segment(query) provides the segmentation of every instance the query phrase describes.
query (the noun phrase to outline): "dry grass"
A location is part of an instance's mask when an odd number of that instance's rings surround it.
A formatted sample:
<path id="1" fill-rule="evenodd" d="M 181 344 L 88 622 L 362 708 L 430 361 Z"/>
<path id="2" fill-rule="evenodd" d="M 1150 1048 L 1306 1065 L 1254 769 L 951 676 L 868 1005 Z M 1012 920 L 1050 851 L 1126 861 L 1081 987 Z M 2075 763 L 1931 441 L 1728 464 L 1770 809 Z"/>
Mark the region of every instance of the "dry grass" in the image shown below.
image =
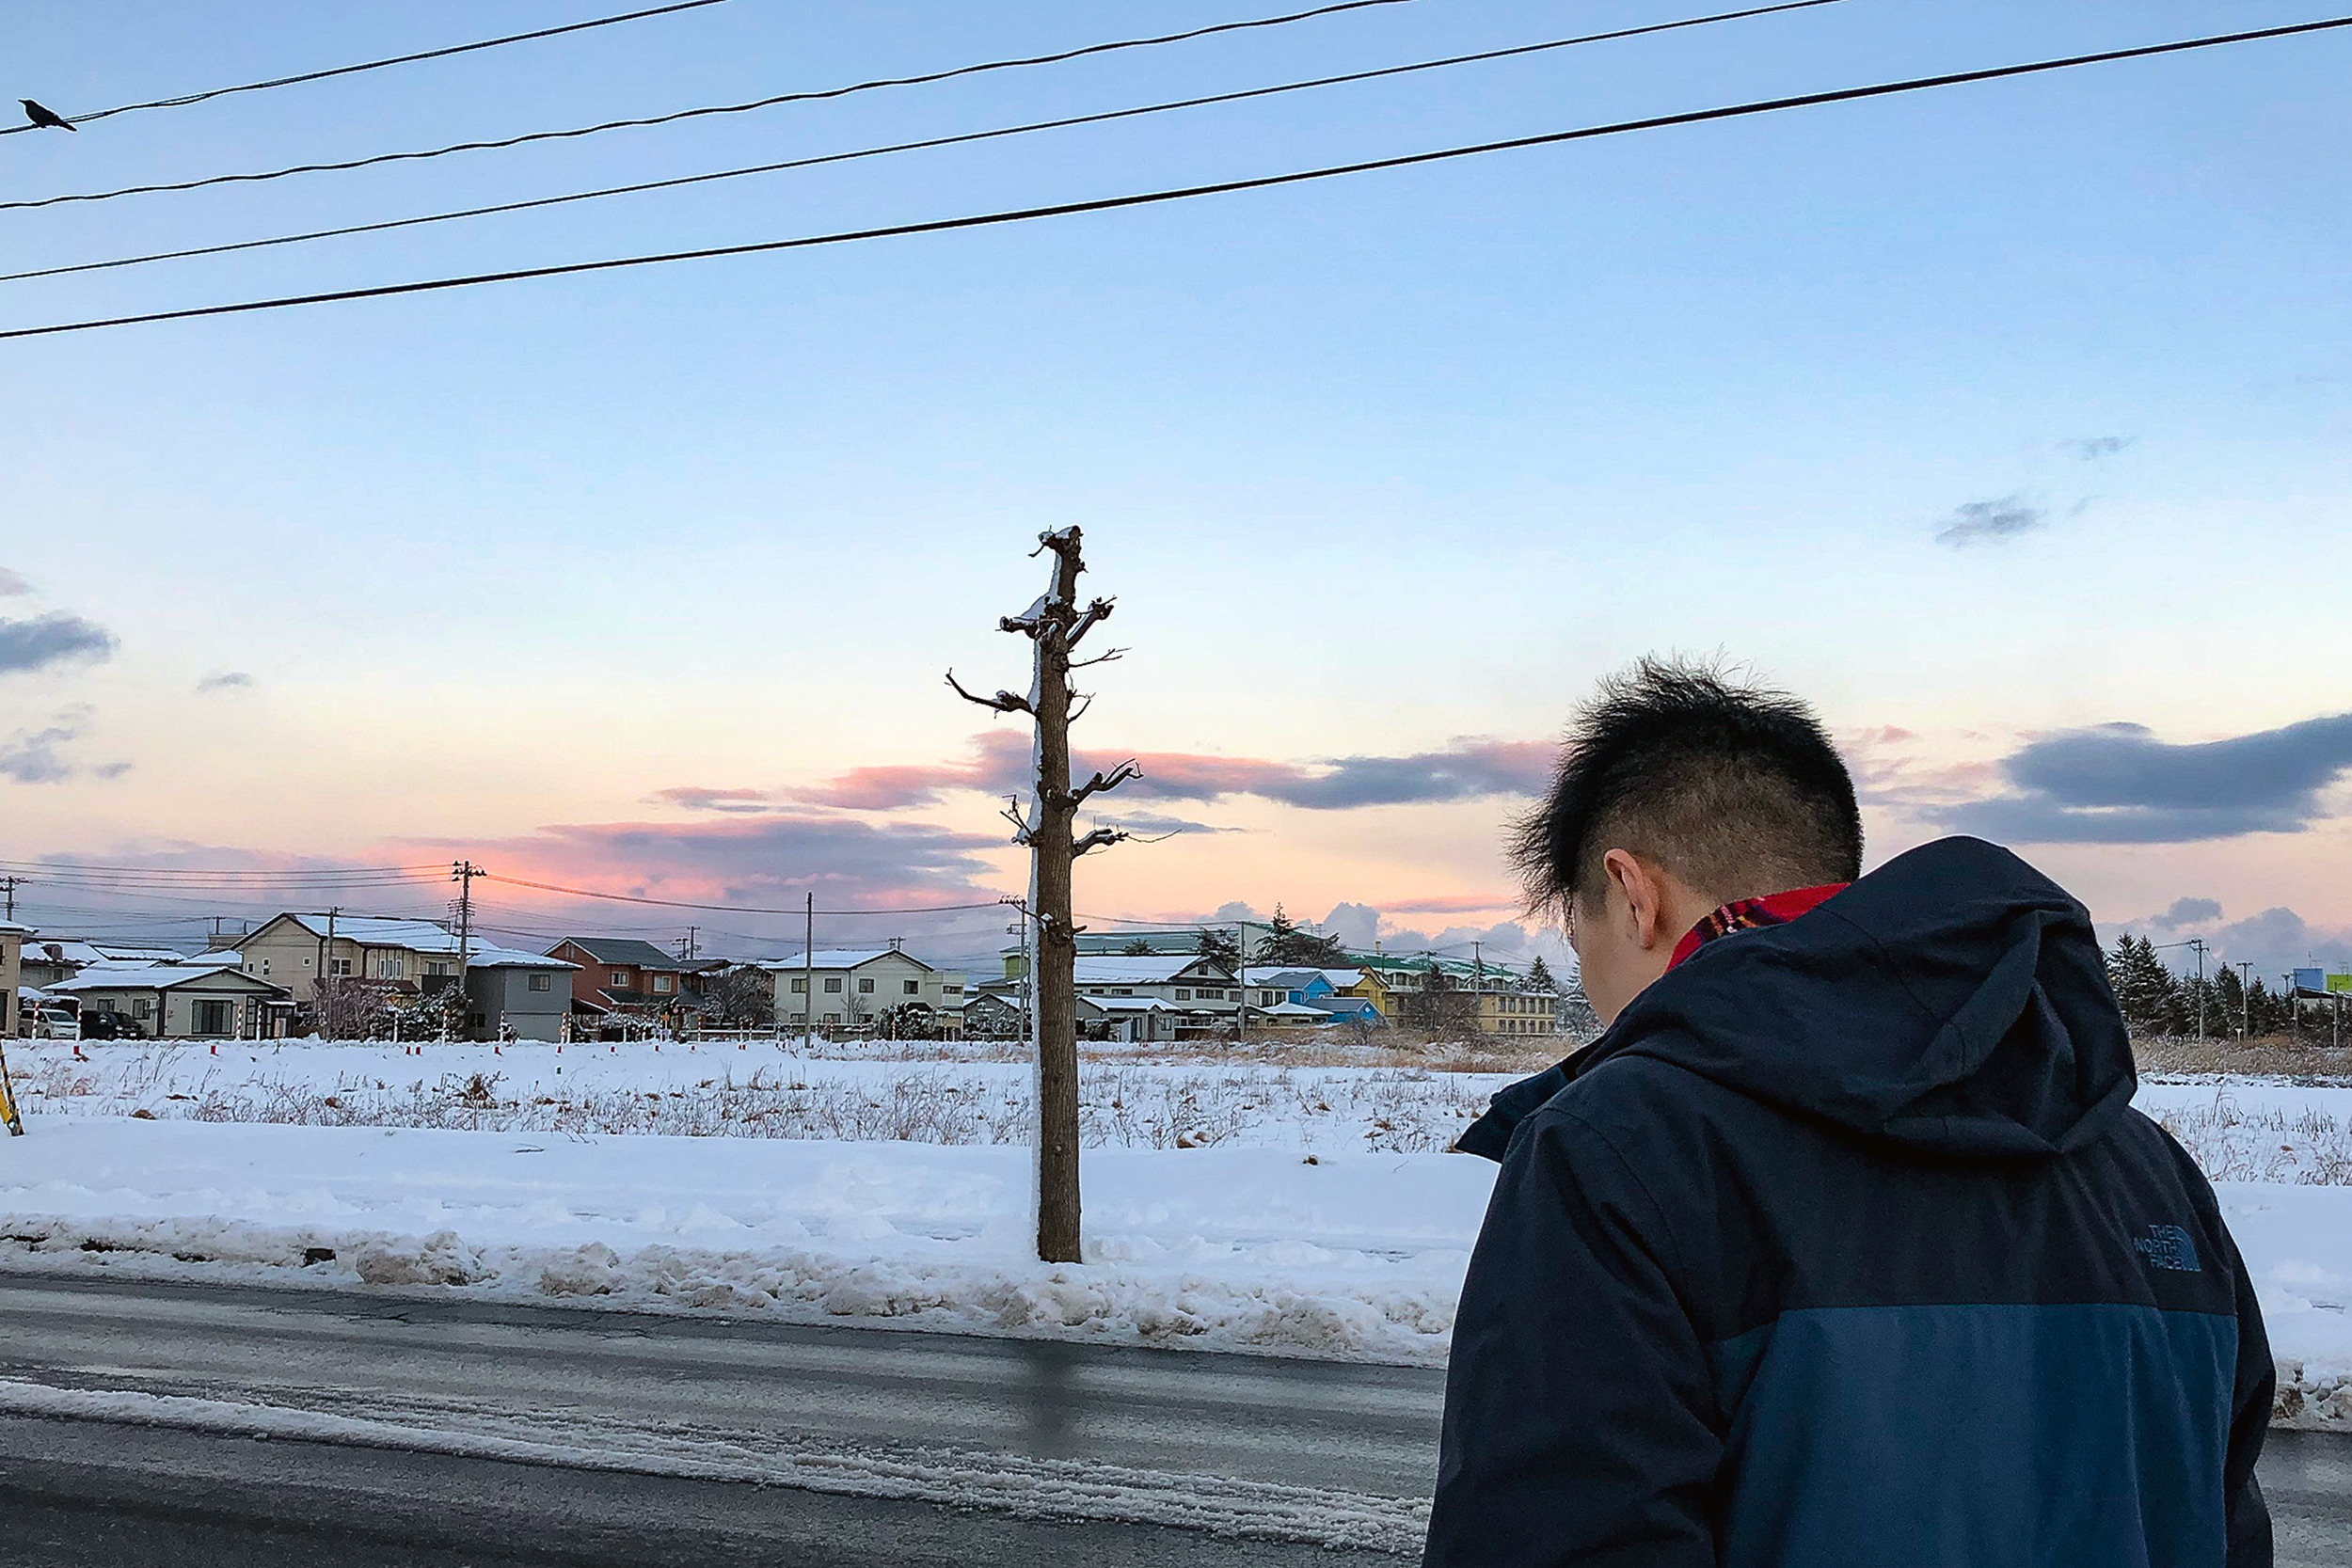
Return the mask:
<path id="1" fill-rule="evenodd" d="M 2208 1074 L 2277 1078 L 2303 1085 L 2352 1084 L 2352 1048 L 2333 1049 L 2312 1044 L 2299 1044 L 2279 1036 L 2245 1041 L 2136 1037 L 2132 1047 L 2141 1074 Z"/>
<path id="2" fill-rule="evenodd" d="M 2154 1118 L 2182 1144 L 2209 1180 L 2271 1182 L 2305 1185 L 2352 1185 L 2352 1127 L 2320 1110 L 2306 1108 L 2291 1114 L 2280 1108 L 2247 1111 L 2228 1093 L 2217 1093 L 2211 1104 L 2157 1111 Z"/>

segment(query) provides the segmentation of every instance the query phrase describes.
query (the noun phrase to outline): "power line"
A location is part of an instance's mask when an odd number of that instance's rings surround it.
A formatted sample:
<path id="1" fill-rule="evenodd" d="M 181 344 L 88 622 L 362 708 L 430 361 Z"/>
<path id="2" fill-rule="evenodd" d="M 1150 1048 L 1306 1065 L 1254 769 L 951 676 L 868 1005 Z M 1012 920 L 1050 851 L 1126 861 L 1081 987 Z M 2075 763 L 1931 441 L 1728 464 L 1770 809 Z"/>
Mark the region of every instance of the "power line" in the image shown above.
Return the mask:
<path id="1" fill-rule="evenodd" d="M 63 204 L 103 201 L 134 195 L 185 191 L 232 183 L 268 182 L 306 173 L 340 172 L 394 163 L 433 159 L 465 151 L 501 150 L 545 141 L 579 138 L 618 129 L 651 127 L 711 116 L 740 114 L 787 103 L 829 100 L 882 88 L 929 84 L 978 73 L 1057 63 L 1097 55 L 1191 40 L 1218 34 L 1283 25 L 1341 12 L 1411 3 L 1415 0 L 1341 0 L 1311 9 L 1277 16 L 1214 24 L 1175 33 L 1100 43 L 1040 55 L 991 61 L 911 76 L 875 79 L 832 88 L 799 91 L 739 103 L 701 107 L 658 116 L 612 120 L 573 129 L 530 133 L 504 138 L 459 143 L 423 150 L 381 154 L 349 161 L 295 166 L 274 170 L 0 203 L 0 211 L 38 209 Z"/>
<path id="2" fill-rule="evenodd" d="M 1830 5 L 1844 0 L 1787 0 L 1777 4 L 1270 86 L 715 171 L 386 221 L 0 275 L 1 283 L 269 247 L 498 214 L 990 140 L 1398 76 Z"/>
<path id="3" fill-rule="evenodd" d="M 729 912 L 782 915 L 809 913 L 806 909 L 772 909 L 726 904 L 672 900 L 617 895 L 548 884 L 484 872 L 479 875 L 488 881 L 575 896 L 648 906 Z M 983 902 L 900 908 L 815 910 L 815 914 L 831 917 L 942 912 L 996 909 L 1004 900 L 993 899 Z"/>
<path id="4" fill-rule="evenodd" d="M 275 877 L 310 874 L 347 876 L 437 872 L 447 869 L 443 864 L 372 867 L 324 867 L 278 872 L 259 867 L 193 868 L 183 867 L 125 866 L 50 861 L 25 863 L 0 861 L 0 868 L 29 872 L 101 872 L 132 873 L 163 877 Z"/>
<path id="5" fill-rule="evenodd" d="M 86 124 L 122 114 L 195 104 L 220 97 L 264 90 L 449 56 L 612 25 L 721 4 L 724 0 L 681 0 L 675 4 L 458 45 L 111 108 L 66 118 L 71 124 Z M 15 134 L 40 128 L 29 124 L 0 128 L 0 134 Z"/>
<path id="6" fill-rule="evenodd" d="M 1283 173 L 1129 195 L 779 240 L 447 277 L 0 331 L 0 341 L 457 289 L 475 286 L 972 229 L 1150 205 L 1442 162 L 1478 155 L 2044 72 L 2079 66 L 2153 56 L 2352 26 L 2352 15 L 2333 19 L 1756 102 Z"/>

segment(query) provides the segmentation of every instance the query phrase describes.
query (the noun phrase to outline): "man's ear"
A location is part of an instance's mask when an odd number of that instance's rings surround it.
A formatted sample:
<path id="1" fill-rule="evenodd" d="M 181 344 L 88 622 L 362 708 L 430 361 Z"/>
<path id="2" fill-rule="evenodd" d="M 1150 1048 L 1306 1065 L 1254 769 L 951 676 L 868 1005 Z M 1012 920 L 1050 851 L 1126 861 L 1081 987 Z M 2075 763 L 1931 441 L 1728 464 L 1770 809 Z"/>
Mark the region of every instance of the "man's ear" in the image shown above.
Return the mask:
<path id="1" fill-rule="evenodd" d="M 1629 913 L 1637 944 L 1645 951 L 1654 947 L 1664 938 L 1664 889 L 1654 873 L 1630 852 L 1614 847 L 1605 853 L 1603 863 L 1604 877 L 1613 895 L 1624 898 Z"/>

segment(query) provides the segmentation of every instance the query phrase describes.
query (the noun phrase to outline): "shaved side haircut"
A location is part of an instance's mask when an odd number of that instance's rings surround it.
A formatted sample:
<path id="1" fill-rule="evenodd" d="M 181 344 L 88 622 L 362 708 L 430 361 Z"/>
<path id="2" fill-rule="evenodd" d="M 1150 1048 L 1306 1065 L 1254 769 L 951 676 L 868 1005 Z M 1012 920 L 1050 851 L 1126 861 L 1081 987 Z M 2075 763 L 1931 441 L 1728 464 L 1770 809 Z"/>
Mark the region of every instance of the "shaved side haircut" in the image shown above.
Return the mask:
<path id="1" fill-rule="evenodd" d="M 1603 856 L 1620 847 L 1652 863 L 1712 903 L 1859 879 L 1864 838 L 1852 783 L 1842 760 L 1809 706 L 1786 692 L 1734 682 L 1716 667 L 1649 657 L 1606 680 L 1573 718 L 1545 801 L 1515 825 L 1508 849 L 1534 911 L 1566 919 L 1578 898 L 1591 908 L 1605 891 Z"/>

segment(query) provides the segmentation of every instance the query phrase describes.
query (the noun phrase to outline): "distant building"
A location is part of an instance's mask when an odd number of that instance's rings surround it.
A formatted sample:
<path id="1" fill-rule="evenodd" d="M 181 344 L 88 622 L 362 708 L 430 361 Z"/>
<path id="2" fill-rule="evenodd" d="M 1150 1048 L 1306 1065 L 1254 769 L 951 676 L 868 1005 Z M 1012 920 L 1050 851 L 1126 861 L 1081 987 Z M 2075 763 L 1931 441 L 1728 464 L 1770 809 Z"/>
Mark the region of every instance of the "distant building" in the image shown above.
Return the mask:
<path id="1" fill-rule="evenodd" d="M 575 965 L 559 958 L 494 947 L 473 951 L 467 965 L 465 981 L 468 1005 L 466 1037 L 477 1039 L 510 1038 L 551 1042 L 564 1039 L 571 1012 Z"/>
<path id="2" fill-rule="evenodd" d="M 76 1001 L 85 1018 L 96 1011 L 126 1018 L 142 1036 L 158 1038 L 262 1038 L 277 1034 L 289 1005 L 287 989 L 227 966 L 185 963 L 142 967 L 93 966 L 78 975 L 45 988 L 50 994 Z"/>
<path id="3" fill-rule="evenodd" d="M 686 1014 L 697 1010 L 703 968 L 699 963 L 690 971 L 686 960 L 652 943 L 636 939 L 585 936 L 566 938 L 548 950 L 548 956 L 576 966 L 570 979 L 569 1006 L 580 1025 L 593 1027 L 604 1021 L 635 1022 L 675 1028 L 684 1023 Z"/>
<path id="4" fill-rule="evenodd" d="M 19 1031 L 19 990 L 23 980 L 21 970 L 21 946 L 24 939 L 31 934 L 28 927 L 7 922 L 0 922 L 0 1037 L 13 1037 Z"/>
<path id="5" fill-rule="evenodd" d="M 776 1023 L 806 1028 L 812 1026 L 871 1033 L 886 1011 L 910 1006 L 927 1010 L 930 1024 L 944 1033 L 961 1029 L 966 994 L 966 974 L 935 968 L 893 942 L 885 947 L 832 949 L 760 961 L 756 967 L 773 976 Z"/>
<path id="6" fill-rule="evenodd" d="M 460 939 L 443 924 L 421 920 L 321 913 L 281 912 L 238 940 L 237 957 L 245 973 L 285 988 L 299 999 L 309 998 L 312 985 L 322 977 L 382 980 L 407 993 L 434 991 L 454 980 L 460 966 Z M 477 939 L 469 944 L 477 953 L 490 946 Z"/>
<path id="7" fill-rule="evenodd" d="M 173 964 L 186 961 L 187 956 L 176 948 L 93 942 L 78 938 L 28 933 L 23 938 L 21 985 L 45 987 L 73 976 L 93 966 L 138 967 L 155 964 Z"/>

